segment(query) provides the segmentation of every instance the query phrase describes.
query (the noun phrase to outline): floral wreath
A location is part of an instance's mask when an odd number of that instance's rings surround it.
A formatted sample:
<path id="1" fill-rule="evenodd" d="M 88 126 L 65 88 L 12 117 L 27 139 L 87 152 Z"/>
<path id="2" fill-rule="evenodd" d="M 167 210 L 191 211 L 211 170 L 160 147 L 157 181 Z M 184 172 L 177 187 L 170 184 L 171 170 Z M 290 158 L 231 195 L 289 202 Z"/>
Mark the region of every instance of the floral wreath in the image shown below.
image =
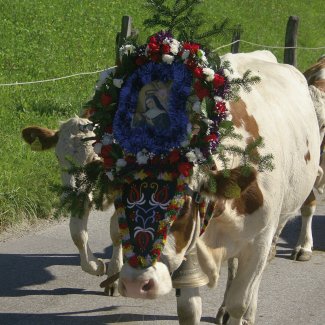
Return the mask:
<path id="1" fill-rule="evenodd" d="M 115 204 L 118 215 L 124 254 L 131 266 L 145 268 L 158 261 L 166 240 L 168 227 L 176 218 L 184 202 L 186 187 L 195 165 L 213 164 L 212 156 L 216 153 L 219 142 L 219 130 L 221 122 L 227 118 L 226 102 L 238 89 L 232 89 L 229 66 L 218 61 L 214 63 L 208 61 L 207 56 L 201 45 L 193 42 L 179 42 L 168 32 L 161 31 L 150 38 L 146 45 L 126 44 L 120 48 L 120 63 L 112 74 L 108 76 L 103 85 L 96 92 L 93 98 L 86 107 L 90 119 L 93 123 L 96 136 L 93 146 L 96 153 L 102 158 L 107 180 L 113 188 L 121 190 L 124 184 L 129 184 L 137 180 L 143 180 L 150 177 L 166 181 L 177 180 L 177 189 L 176 194 L 166 207 L 166 217 L 159 221 L 158 234 L 150 252 L 143 256 L 135 254 L 121 197 L 117 198 Z M 160 130 L 148 126 L 131 128 L 131 122 L 136 110 L 139 93 L 142 87 L 155 80 L 165 82 L 172 81 L 168 106 L 168 113 L 171 123 L 170 129 Z"/>

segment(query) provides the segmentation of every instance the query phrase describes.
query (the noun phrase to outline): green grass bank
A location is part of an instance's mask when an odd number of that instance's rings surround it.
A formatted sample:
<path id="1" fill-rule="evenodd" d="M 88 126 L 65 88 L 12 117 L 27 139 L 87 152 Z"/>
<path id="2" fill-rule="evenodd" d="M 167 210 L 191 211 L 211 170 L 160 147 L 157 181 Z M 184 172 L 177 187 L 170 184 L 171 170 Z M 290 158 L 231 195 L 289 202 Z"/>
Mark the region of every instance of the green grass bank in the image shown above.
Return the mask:
<path id="1" fill-rule="evenodd" d="M 81 0 L 0 0 L 0 84 L 13 82 L 41 80 L 69 75 L 80 72 L 96 71 L 114 65 L 115 37 L 120 28 L 121 17 L 126 14 L 131 16 L 143 39 L 153 31 L 142 29 L 142 21 L 149 16 L 142 6 L 143 1 L 137 0 Z M 60 81 L 20 86 L 0 86 L 0 231 L 10 225 L 25 219 L 48 218 L 58 200 L 57 194 L 53 191 L 53 186 L 60 184 L 59 169 L 53 152 L 31 152 L 20 136 L 21 128 L 30 125 L 41 125 L 57 129 L 60 122 L 79 112 L 82 105 L 91 96 L 98 74 L 65 79 Z M 298 46 L 305 47 L 318 47 L 325 46 L 325 14 L 322 0 L 300 0 L 290 1 L 260 0 L 228 1 L 205 0 L 201 7 L 205 19 L 209 25 L 228 17 L 232 24 L 241 24 L 244 31 L 242 39 L 250 42 L 275 46 L 283 46 L 287 20 L 290 15 L 298 15 L 300 19 Z M 320 55 L 324 54 L 325 50 L 298 50 L 298 68 L 302 71 L 315 62 Z M 240 52 L 247 52 L 261 48 L 246 44 L 240 44 Z M 216 48 L 230 42 L 230 39 L 218 39 L 213 42 L 212 47 Z M 281 63 L 283 59 L 283 50 L 272 50 Z M 220 50 L 220 55 L 227 52 L 231 49 L 227 47 Z"/>

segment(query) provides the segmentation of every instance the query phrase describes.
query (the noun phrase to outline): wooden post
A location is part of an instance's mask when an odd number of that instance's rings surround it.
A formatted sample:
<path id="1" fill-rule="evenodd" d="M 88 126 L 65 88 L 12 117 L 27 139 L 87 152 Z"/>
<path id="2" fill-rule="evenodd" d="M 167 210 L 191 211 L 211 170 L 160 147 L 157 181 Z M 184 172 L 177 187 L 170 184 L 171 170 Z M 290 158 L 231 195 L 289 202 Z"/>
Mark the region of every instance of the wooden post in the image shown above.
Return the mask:
<path id="1" fill-rule="evenodd" d="M 297 41 L 298 28 L 299 22 L 299 17 L 297 16 L 290 16 L 287 23 L 287 26 L 285 38 L 285 47 L 286 47 L 284 51 L 284 63 L 294 65 L 292 66 L 297 66 L 297 57 L 296 53 Z M 287 48 L 287 47 L 291 47 L 292 48 Z"/>
<path id="2" fill-rule="evenodd" d="M 231 46 L 231 53 L 239 53 L 240 38 L 241 32 L 241 25 L 237 25 L 237 26 L 234 32 L 233 31 L 232 42 L 237 42 L 233 44 Z"/>
<path id="3" fill-rule="evenodd" d="M 131 16 L 123 16 L 122 19 L 121 28 L 121 32 L 118 32 L 116 38 L 116 64 L 118 64 L 120 60 L 119 54 L 119 50 L 122 45 L 127 37 L 131 36 L 132 30 L 132 20 Z"/>

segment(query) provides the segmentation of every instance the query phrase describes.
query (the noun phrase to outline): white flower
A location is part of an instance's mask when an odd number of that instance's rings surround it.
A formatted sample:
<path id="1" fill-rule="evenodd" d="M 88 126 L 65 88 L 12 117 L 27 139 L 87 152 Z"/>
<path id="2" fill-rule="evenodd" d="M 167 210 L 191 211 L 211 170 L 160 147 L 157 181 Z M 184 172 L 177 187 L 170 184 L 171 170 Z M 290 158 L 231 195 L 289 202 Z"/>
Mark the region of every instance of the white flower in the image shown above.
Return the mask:
<path id="1" fill-rule="evenodd" d="M 207 65 L 208 63 L 208 61 L 205 55 L 204 54 L 201 58 L 201 61 L 205 64 Z"/>
<path id="2" fill-rule="evenodd" d="M 197 158 L 198 159 L 203 159 L 204 158 L 202 153 L 199 148 L 195 148 L 194 151 Z"/>
<path id="3" fill-rule="evenodd" d="M 189 57 L 190 51 L 188 50 L 184 50 L 182 55 L 182 59 L 185 60 Z"/>
<path id="4" fill-rule="evenodd" d="M 163 54 L 162 59 L 162 61 L 168 64 L 172 64 L 173 60 L 174 62 L 174 57 L 173 55 Z"/>
<path id="5" fill-rule="evenodd" d="M 231 75 L 231 73 L 228 69 L 224 69 L 223 72 L 225 77 L 229 79 Z"/>
<path id="6" fill-rule="evenodd" d="M 196 154 L 194 152 L 190 151 L 191 152 L 186 153 L 186 156 L 189 162 L 191 162 L 195 163 L 197 160 Z"/>
<path id="7" fill-rule="evenodd" d="M 213 121 L 207 118 L 203 119 L 203 122 L 208 125 L 209 125 L 213 123 Z"/>
<path id="8" fill-rule="evenodd" d="M 201 102 L 199 101 L 197 101 L 193 104 L 192 108 L 194 112 L 199 113 L 201 112 Z"/>
<path id="9" fill-rule="evenodd" d="M 170 44 L 170 50 L 172 54 L 176 55 L 178 53 L 179 49 L 179 44 L 180 44 L 176 39 L 172 39 L 171 43 Z"/>
<path id="10" fill-rule="evenodd" d="M 127 164 L 126 160 L 122 158 L 118 159 L 116 162 L 116 166 L 120 168 L 122 168 L 126 166 Z"/>
<path id="11" fill-rule="evenodd" d="M 93 148 L 93 149 L 96 154 L 100 154 L 101 152 L 102 147 L 102 143 L 100 142 L 99 142 L 95 144 Z"/>
<path id="12" fill-rule="evenodd" d="M 139 165 L 141 165 L 146 164 L 149 158 L 146 151 L 144 150 L 139 152 L 138 152 L 136 156 L 136 160 Z"/>
<path id="13" fill-rule="evenodd" d="M 222 101 L 223 101 L 222 97 L 218 96 L 214 96 L 214 100 L 216 103 Z"/>
<path id="14" fill-rule="evenodd" d="M 125 53 L 126 52 L 129 54 L 133 53 L 133 52 L 135 48 L 135 46 L 131 44 L 128 44 L 124 46 Z"/>
<path id="15" fill-rule="evenodd" d="M 214 80 L 214 77 L 215 73 L 213 69 L 207 68 L 203 68 L 203 72 L 205 76 L 206 74 L 206 81 L 208 81 L 209 82 Z"/>
<path id="16" fill-rule="evenodd" d="M 121 87 L 124 81 L 123 79 L 113 79 L 113 85 L 118 88 L 122 88 Z"/>
<path id="17" fill-rule="evenodd" d="M 105 133 L 102 138 L 102 141 L 101 141 L 103 145 L 109 145 L 113 143 L 113 135 L 108 133 Z"/>
<path id="18" fill-rule="evenodd" d="M 110 171 L 108 172 L 106 172 L 106 174 L 109 179 L 109 180 L 113 181 L 114 180 L 114 176 L 112 172 Z"/>

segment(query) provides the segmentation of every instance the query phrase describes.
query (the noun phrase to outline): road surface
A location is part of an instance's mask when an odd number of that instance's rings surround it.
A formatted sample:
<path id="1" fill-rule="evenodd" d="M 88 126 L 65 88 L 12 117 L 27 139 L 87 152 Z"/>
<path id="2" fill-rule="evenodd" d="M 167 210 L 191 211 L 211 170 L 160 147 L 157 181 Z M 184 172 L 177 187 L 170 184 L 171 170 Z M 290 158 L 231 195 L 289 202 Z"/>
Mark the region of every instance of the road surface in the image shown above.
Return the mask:
<path id="1" fill-rule="evenodd" d="M 153 324 L 177 324 L 176 300 L 174 292 L 155 301 L 145 301 L 119 297 L 108 297 L 103 294 L 99 284 L 104 278 L 94 277 L 83 272 L 79 265 L 79 257 L 70 237 L 67 220 L 55 225 L 50 225 L 44 229 L 29 232 L 21 236 L 0 242 L 0 325 L 71 324 L 71 325 L 90 324 L 94 325 L 109 324 L 148 325 Z M 324 201 L 320 198 L 317 213 L 313 221 L 314 243 L 315 250 L 311 262 L 296 262 L 289 260 L 290 250 L 297 240 L 300 218 L 288 224 L 283 233 L 276 257 L 265 270 L 260 288 L 256 325 L 325 325 L 325 215 Z M 97 213 L 92 215 L 89 222 L 90 244 L 99 257 L 108 258 L 111 253 L 109 234 L 108 213 Z M 200 290 L 203 301 L 203 313 L 201 324 L 213 324 L 217 309 L 222 301 L 226 277 L 226 267 L 223 267 L 218 287 L 213 290 L 203 286 Z"/>

